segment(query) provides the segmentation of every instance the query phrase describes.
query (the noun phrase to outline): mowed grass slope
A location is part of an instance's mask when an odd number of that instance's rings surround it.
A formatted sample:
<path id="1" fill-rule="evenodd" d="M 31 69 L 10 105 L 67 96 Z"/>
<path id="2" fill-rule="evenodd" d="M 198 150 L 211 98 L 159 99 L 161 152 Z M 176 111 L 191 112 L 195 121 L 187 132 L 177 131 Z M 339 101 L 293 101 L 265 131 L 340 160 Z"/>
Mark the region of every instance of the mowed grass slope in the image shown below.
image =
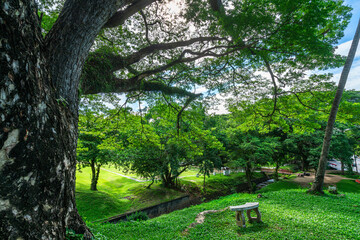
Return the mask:
<path id="1" fill-rule="evenodd" d="M 328 194 L 324 196 L 319 196 L 306 194 L 306 189 L 302 189 L 290 182 L 280 182 L 267 186 L 274 191 L 262 190 L 263 198 L 257 198 L 257 194 L 234 194 L 206 203 L 178 211 L 143 222 L 120 222 L 116 224 L 90 225 L 95 236 L 100 239 L 217 239 L 360 239 L 360 195 L 356 193 L 346 192 L 344 197 Z M 211 213 L 207 215 L 204 223 L 189 230 L 185 235 L 184 230 L 194 221 L 197 214 L 205 210 L 222 209 L 229 206 L 243 204 L 247 202 L 259 202 L 263 223 L 247 224 L 247 228 L 240 228 L 235 223 L 235 212 L 228 210 L 217 213 Z M 355 185 L 355 189 L 360 189 L 360 186 Z M 338 190 L 343 191 L 340 185 Z"/>
<path id="2" fill-rule="evenodd" d="M 77 207 L 81 216 L 87 221 L 92 221 L 110 217 L 134 210 L 158 204 L 184 195 L 183 193 L 170 189 L 163 188 L 161 185 L 157 184 L 152 185 L 150 190 L 145 187 L 149 185 L 149 182 L 142 183 L 117 175 L 113 173 L 101 170 L 98 185 L 98 191 L 90 191 L 91 176 L 91 172 L 90 168 L 84 168 L 77 172 L 76 179 L 76 199 Z"/>

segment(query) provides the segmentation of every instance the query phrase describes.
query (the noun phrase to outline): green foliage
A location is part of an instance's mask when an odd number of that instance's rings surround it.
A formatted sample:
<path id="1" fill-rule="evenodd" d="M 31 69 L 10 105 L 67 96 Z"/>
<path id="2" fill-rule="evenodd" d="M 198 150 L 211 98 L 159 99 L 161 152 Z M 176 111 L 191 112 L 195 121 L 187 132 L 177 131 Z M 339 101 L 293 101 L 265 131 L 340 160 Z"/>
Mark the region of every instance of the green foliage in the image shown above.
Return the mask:
<path id="1" fill-rule="evenodd" d="M 111 110 L 105 105 L 104 98 L 97 95 L 89 96 L 83 99 L 80 105 L 79 118 L 79 131 L 77 153 L 77 159 L 82 167 L 89 166 L 92 168 L 92 177 L 91 190 L 97 190 L 96 186 L 99 176 L 101 166 L 110 162 L 115 164 L 118 153 L 123 147 L 123 142 L 119 139 L 119 135 L 114 125 L 116 125 L 111 120 L 107 119 L 111 113 Z"/>
<path id="2" fill-rule="evenodd" d="M 330 145 L 331 152 L 329 153 L 330 157 L 334 158 L 340 161 L 346 165 L 348 169 L 348 171 L 352 172 L 352 168 L 354 151 L 353 146 L 358 143 L 356 143 L 350 144 L 351 140 L 346 134 L 344 130 L 346 129 L 336 128 L 338 129 L 334 129 L 333 137 L 331 143 L 331 147 Z"/>
<path id="3" fill-rule="evenodd" d="M 148 215 L 144 212 L 139 211 L 141 212 L 136 212 L 127 217 L 127 221 L 145 221 L 149 219 Z"/>
<path id="4" fill-rule="evenodd" d="M 210 131 L 204 129 L 201 117 L 204 114 L 195 107 L 190 110 L 183 111 L 180 106 L 173 104 L 172 107 L 178 110 L 172 109 L 163 104 L 157 104 L 150 108 L 144 118 L 141 118 L 141 127 L 131 126 L 127 129 L 132 133 L 127 138 L 128 144 L 126 148 L 120 152 L 120 159 L 127 168 L 141 176 L 154 180 L 158 175 L 166 186 L 171 186 L 175 184 L 175 180 L 180 174 L 193 165 L 198 165 L 202 167 L 200 171 L 205 174 L 209 174 L 215 166 L 220 166 L 221 162 L 218 157 L 218 153 L 222 148 L 222 144 L 212 135 Z M 179 118 L 179 111 L 183 112 Z"/>
<path id="5" fill-rule="evenodd" d="M 231 143 L 228 150 L 230 152 L 231 160 L 228 165 L 234 168 L 239 168 L 239 167 L 247 169 L 247 171 L 253 171 L 257 167 L 265 164 L 272 161 L 272 158 L 276 151 L 279 144 L 278 138 L 274 137 L 266 136 L 254 131 L 252 132 L 244 132 L 237 128 L 228 128 L 228 133 Z"/>
<path id="6" fill-rule="evenodd" d="M 294 95 L 285 95 L 278 96 L 277 100 L 266 98 L 259 100 L 254 103 L 249 100 L 240 101 L 235 104 L 231 105 L 232 116 L 231 121 L 234 126 L 236 123 L 238 129 L 251 135 L 254 131 L 269 136 L 276 137 L 280 139 L 279 143 L 275 150 L 273 157 L 274 162 L 279 164 L 292 163 L 297 164 L 299 168 L 304 171 L 311 167 L 316 168 L 319 160 L 329 108 L 333 97 L 333 93 L 329 91 L 321 92 L 306 92 Z M 357 137 L 358 133 L 357 127 L 360 108 L 358 104 L 351 100 L 355 93 L 349 91 L 349 97 L 346 93 L 340 108 L 338 121 L 336 125 L 330 150 L 330 156 L 343 161 L 347 165 L 351 164 L 351 157 L 355 152 L 358 145 Z"/>
<path id="7" fill-rule="evenodd" d="M 116 55 L 116 51 L 113 47 L 109 46 L 103 46 L 95 51 L 90 53 L 88 57 L 84 66 L 80 80 L 80 92 L 94 93 L 101 92 L 108 93 L 114 91 L 115 86 L 114 76 L 112 72 L 113 67 L 111 59 L 113 57 Z"/>
<path id="8" fill-rule="evenodd" d="M 66 234 L 65 239 L 68 240 L 82 240 L 83 238 L 83 234 L 76 234 L 74 230 L 70 229 L 66 229 Z"/>
<path id="9" fill-rule="evenodd" d="M 360 184 L 356 182 L 353 180 L 342 180 L 336 184 L 338 191 L 342 193 L 355 193 L 360 194 Z M 360 179 L 360 176 L 358 176 L 358 179 Z"/>
<path id="10" fill-rule="evenodd" d="M 46 13 L 43 12 L 39 13 L 40 17 L 42 17 L 41 26 L 41 27 L 43 30 L 43 35 L 45 36 L 50 30 L 53 26 L 59 15 L 59 12 L 50 12 Z"/>

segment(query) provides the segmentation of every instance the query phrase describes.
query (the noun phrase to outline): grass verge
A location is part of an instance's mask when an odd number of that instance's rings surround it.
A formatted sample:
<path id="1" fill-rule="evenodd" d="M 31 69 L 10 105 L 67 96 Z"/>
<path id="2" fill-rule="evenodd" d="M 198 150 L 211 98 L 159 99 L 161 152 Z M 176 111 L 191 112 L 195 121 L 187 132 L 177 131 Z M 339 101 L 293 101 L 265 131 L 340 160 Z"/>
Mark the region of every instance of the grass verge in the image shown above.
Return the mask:
<path id="1" fill-rule="evenodd" d="M 304 189 L 289 189 L 285 190 L 263 192 L 263 198 L 258 199 L 255 194 L 234 194 L 206 203 L 178 211 L 142 222 L 121 222 L 117 224 L 91 225 L 92 232 L 100 239 L 215 239 L 337 239 L 359 239 L 360 234 L 359 221 L 360 208 L 359 203 L 359 195 L 355 193 L 346 193 L 346 197 L 340 197 L 328 194 L 321 196 L 306 194 Z M 204 223 L 193 228 L 185 235 L 181 234 L 194 220 L 197 214 L 205 210 L 216 209 L 222 209 L 229 206 L 242 204 L 255 201 L 259 202 L 263 223 L 247 224 L 247 228 L 240 228 L 235 223 L 235 212 L 227 210 L 220 213 L 208 214 Z M 279 184 L 278 189 L 282 188 Z"/>

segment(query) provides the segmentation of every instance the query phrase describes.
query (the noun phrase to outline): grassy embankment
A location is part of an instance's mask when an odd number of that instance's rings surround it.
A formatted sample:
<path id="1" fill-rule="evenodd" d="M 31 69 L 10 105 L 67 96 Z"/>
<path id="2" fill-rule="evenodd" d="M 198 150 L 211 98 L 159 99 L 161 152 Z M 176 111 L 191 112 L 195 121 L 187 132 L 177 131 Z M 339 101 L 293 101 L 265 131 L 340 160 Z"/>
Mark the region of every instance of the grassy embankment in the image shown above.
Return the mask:
<path id="1" fill-rule="evenodd" d="M 105 166 L 108 171 L 101 169 L 100 178 L 98 184 L 98 191 L 89 191 L 91 178 L 91 174 L 90 168 L 85 168 L 77 172 L 76 189 L 76 196 L 77 206 L 81 216 L 88 221 L 92 221 L 102 219 L 154 205 L 177 198 L 186 194 L 176 190 L 163 188 L 160 183 L 156 183 L 149 189 L 146 188 L 150 182 L 140 182 L 117 175 L 116 173 L 139 179 L 135 174 L 129 173 L 125 173 L 113 167 Z M 197 169 L 192 168 L 182 174 L 181 183 L 187 186 L 187 189 L 200 196 L 204 195 L 214 197 L 219 195 L 223 195 L 235 193 L 238 185 L 245 182 L 245 178 L 244 173 L 236 173 L 226 176 L 219 174 L 215 176 L 206 177 L 206 194 L 202 190 L 203 177 L 196 177 Z M 261 174 L 255 173 L 254 177 L 261 177 Z"/>
<path id="2" fill-rule="evenodd" d="M 76 177 L 76 197 L 77 207 L 80 213 L 80 215 L 88 221 L 93 221 L 113 216 L 124 213 L 128 211 L 139 209 L 174 199 L 183 195 L 184 193 L 171 189 L 167 189 L 158 184 L 153 184 L 150 189 L 145 188 L 150 182 L 138 182 L 107 171 L 101 170 L 100 177 L 98 184 L 98 191 L 90 191 L 91 173 L 90 168 L 83 168 L 80 173 L 78 170 Z M 106 168 L 114 172 L 123 173 L 113 168 Z"/>
<path id="3" fill-rule="evenodd" d="M 343 239 L 360 239 L 359 215 L 360 211 L 360 184 L 353 183 L 349 180 L 343 180 L 338 185 L 339 193 L 345 193 L 344 197 L 328 194 L 324 196 L 307 195 L 304 190 L 292 182 L 280 182 L 272 184 L 260 190 L 264 197 L 258 199 L 256 194 L 234 194 L 206 203 L 170 213 L 150 220 L 139 222 L 121 222 L 117 224 L 90 225 L 94 234 L 100 239 L 218 239 Z M 227 210 L 223 212 L 208 214 L 204 223 L 189 230 L 188 235 L 182 232 L 194 221 L 197 214 L 205 210 L 216 209 L 222 209 L 229 206 L 242 204 L 255 201 L 259 202 L 263 223 L 247 224 L 247 228 L 240 228 L 235 223 L 235 212 Z"/>

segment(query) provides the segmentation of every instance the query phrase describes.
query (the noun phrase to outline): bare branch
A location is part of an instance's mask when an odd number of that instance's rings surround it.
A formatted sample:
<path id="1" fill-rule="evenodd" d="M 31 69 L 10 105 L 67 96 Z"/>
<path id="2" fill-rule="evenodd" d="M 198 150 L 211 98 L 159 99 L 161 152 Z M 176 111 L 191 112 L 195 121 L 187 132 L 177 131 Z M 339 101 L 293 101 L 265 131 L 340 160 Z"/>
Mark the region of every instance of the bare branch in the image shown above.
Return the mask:
<path id="1" fill-rule="evenodd" d="M 264 58 L 264 61 L 266 65 L 266 67 L 270 74 L 272 82 L 274 86 L 273 96 L 274 100 L 274 104 L 272 113 L 269 115 L 267 116 L 271 116 L 275 113 L 277 104 L 278 90 L 278 88 L 276 84 L 275 77 L 275 76 L 268 61 Z"/>
<path id="2" fill-rule="evenodd" d="M 197 94 L 195 95 L 194 95 L 188 98 L 184 105 L 180 110 L 177 115 L 177 134 L 179 137 L 180 129 L 180 119 L 183 112 L 189 105 L 191 102 L 199 96 L 202 94 Z"/>
<path id="3" fill-rule="evenodd" d="M 296 92 L 290 92 L 294 95 L 295 95 L 300 104 L 307 108 L 308 108 L 315 111 L 326 112 L 325 110 L 317 109 L 305 104 L 305 103 L 302 102 L 302 101 Z"/>
<path id="4" fill-rule="evenodd" d="M 148 25 L 146 16 L 142 10 L 141 9 L 140 13 L 144 21 L 146 33 L 146 35 L 145 33 L 146 39 L 149 45 L 150 44 L 151 46 L 151 42 L 149 38 L 149 25 Z"/>

